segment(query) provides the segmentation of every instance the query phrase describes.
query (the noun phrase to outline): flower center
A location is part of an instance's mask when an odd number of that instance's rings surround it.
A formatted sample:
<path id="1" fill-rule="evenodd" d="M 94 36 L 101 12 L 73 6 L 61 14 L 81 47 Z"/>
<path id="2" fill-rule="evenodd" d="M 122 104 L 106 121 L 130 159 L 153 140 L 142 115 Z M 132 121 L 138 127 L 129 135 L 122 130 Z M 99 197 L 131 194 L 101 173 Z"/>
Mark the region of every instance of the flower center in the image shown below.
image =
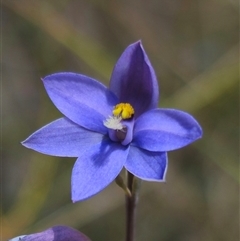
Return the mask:
<path id="1" fill-rule="evenodd" d="M 132 106 L 128 103 L 118 103 L 114 108 L 112 112 L 112 116 L 110 116 L 105 120 L 103 124 L 109 129 L 108 132 L 109 136 L 112 141 L 121 142 L 123 146 L 129 144 L 132 140 L 133 127 L 134 119 L 133 121 L 134 110 Z"/>
<path id="2" fill-rule="evenodd" d="M 125 127 L 124 126 L 121 122 L 123 120 L 129 119 L 133 116 L 134 112 L 134 110 L 132 106 L 128 103 L 119 103 L 114 107 L 113 112 L 112 111 L 113 116 L 109 116 L 104 123 L 105 126 L 110 129 L 117 130 L 121 130 Z"/>

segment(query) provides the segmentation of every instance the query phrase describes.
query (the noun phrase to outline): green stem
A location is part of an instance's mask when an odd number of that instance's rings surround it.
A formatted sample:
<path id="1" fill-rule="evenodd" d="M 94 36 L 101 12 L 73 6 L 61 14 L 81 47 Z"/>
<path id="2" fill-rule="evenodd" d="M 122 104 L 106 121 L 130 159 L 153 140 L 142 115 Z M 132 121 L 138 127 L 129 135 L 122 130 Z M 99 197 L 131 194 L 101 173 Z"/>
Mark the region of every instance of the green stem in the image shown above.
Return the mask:
<path id="1" fill-rule="evenodd" d="M 126 195 L 126 241 L 135 241 L 135 232 L 136 214 L 136 207 L 138 199 L 138 190 L 137 185 L 134 185 L 135 180 L 136 182 L 134 175 L 128 172 L 127 173 L 127 186 L 131 193 L 131 197 L 130 195 Z"/>

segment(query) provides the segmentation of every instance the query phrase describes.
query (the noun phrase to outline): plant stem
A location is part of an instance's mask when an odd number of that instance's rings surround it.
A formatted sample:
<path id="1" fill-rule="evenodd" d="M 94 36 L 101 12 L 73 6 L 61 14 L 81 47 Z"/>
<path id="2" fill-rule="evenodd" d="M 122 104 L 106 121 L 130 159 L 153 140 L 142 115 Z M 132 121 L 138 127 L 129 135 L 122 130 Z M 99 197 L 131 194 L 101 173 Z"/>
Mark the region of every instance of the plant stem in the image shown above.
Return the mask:
<path id="1" fill-rule="evenodd" d="M 138 190 L 133 190 L 135 189 L 133 183 L 134 185 L 134 175 L 128 172 L 127 173 L 127 186 L 131 193 L 131 196 L 127 195 L 126 196 L 126 241 L 135 241 L 135 231 L 136 213 L 136 207 L 138 199 Z"/>

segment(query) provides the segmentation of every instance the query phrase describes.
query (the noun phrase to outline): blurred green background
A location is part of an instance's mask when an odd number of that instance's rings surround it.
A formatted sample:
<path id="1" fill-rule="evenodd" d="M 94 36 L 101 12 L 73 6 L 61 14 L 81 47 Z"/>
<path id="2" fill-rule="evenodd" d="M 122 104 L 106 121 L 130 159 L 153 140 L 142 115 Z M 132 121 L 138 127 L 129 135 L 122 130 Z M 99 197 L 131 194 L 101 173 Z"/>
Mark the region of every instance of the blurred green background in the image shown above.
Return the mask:
<path id="1" fill-rule="evenodd" d="M 239 138 L 239 87 L 239 50 L 238 1 L 232 0 L 107 0 L 100 1 L 94 0 L 7 0 L 2 2 L 2 99 L 3 107 L 2 140 L 2 240 L 23 234 L 37 232 L 57 224 L 69 225 L 78 229 L 85 233 L 94 241 L 124 241 L 125 227 L 124 195 L 121 189 L 114 183 L 102 192 L 88 200 L 72 205 L 70 195 L 70 184 L 71 172 L 75 159 L 45 156 L 25 148 L 19 143 L 37 129 L 61 116 L 48 97 L 41 82 L 40 78 L 52 73 L 63 71 L 70 71 L 84 74 L 95 78 L 107 85 L 115 63 L 122 52 L 129 44 L 141 39 L 158 77 L 161 93 L 161 100 L 158 106 L 180 109 L 191 113 L 203 127 L 204 135 L 202 139 L 185 148 L 169 153 L 169 165 L 166 184 L 147 182 L 143 183 L 138 207 L 137 226 L 137 241 L 239 241 L 239 165 L 238 160 Z"/>

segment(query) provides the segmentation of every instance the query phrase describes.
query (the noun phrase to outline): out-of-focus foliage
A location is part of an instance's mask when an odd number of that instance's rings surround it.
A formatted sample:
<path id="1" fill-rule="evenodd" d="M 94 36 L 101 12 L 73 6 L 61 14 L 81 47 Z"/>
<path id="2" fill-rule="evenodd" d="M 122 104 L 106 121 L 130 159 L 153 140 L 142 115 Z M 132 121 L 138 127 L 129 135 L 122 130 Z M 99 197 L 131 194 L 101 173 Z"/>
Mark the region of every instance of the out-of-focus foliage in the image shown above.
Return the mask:
<path id="1" fill-rule="evenodd" d="M 238 3 L 234 0 L 183 0 L 179 1 L 159 0 L 101 0 L 52 0 L 8 0 L 2 2 L 2 100 L 3 104 L 2 135 L 2 241 L 11 237 L 43 230 L 58 224 L 72 226 L 86 233 L 92 240 L 117 241 L 124 240 L 124 194 L 114 183 L 94 198 L 72 205 L 70 198 L 70 176 L 75 159 L 48 157 L 21 147 L 20 142 L 41 126 L 61 116 L 51 102 L 46 94 L 40 78 L 55 72 L 70 71 L 86 74 L 108 84 L 112 68 L 121 53 L 130 43 L 141 39 L 160 81 L 161 95 L 160 106 L 181 109 L 192 113 L 203 127 L 204 133 L 203 139 L 183 149 L 169 153 L 169 168 L 166 184 L 156 183 L 143 183 L 138 209 L 137 224 L 137 240 L 186 241 L 238 241 L 239 213 L 238 118 L 238 75 Z"/>

